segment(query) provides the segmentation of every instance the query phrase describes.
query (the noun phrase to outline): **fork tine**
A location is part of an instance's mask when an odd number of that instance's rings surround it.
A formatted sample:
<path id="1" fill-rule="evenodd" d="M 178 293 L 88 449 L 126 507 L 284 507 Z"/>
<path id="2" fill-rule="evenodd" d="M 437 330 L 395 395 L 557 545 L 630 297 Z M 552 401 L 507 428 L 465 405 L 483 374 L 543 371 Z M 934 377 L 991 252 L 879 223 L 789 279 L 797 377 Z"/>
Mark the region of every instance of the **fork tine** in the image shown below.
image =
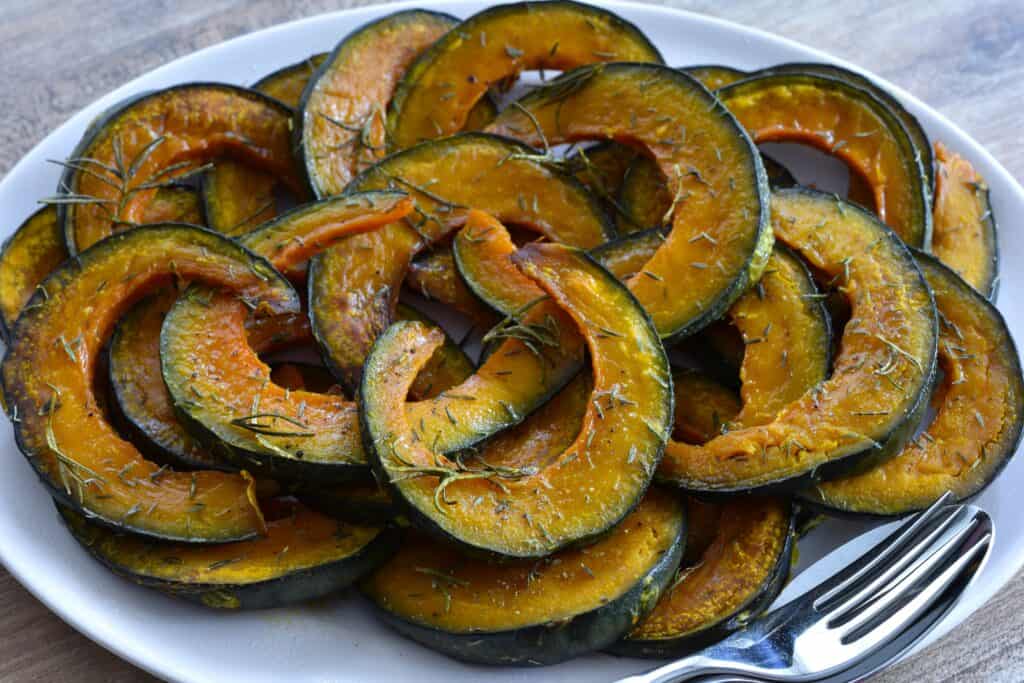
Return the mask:
<path id="1" fill-rule="evenodd" d="M 848 597 L 836 595 L 837 598 L 843 597 L 842 602 L 832 604 L 827 610 L 820 610 L 830 615 L 829 625 L 835 623 L 868 601 L 877 599 L 899 583 L 898 577 L 906 574 L 906 568 L 916 561 L 921 555 L 934 546 L 936 540 L 942 536 L 950 526 L 959 520 L 962 525 L 966 506 L 958 506 L 949 510 L 952 514 L 941 520 L 924 535 L 916 540 L 904 553 L 867 583 Z"/>
<path id="2" fill-rule="evenodd" d="M 833 600 L 872 573 L 876 571 L 904 548 L 917 533 L 937 518 L 941 518 L 945 507 L 954 497 L 951 492 L 947 492 L 926 510 L 910 518 L 899 528 L 852 563 L 846 572 L 842 572 L 818 585 L 813 591 L 825 591 L 816 598 L 813 604 L 814 609 L 819 610 L 826 604 Z"/>
<path id="3" fill-rule="evenodd" d="M 977 540 L 970 549 L 960 553 L 957 558 L 937 577 L 928 578 L 934 571 L 950 562 L 950 558 L 956 551 L 961 550 L 964 543 L 978 527 L 980 522 L 979 515 L 974 515 L 966 525 L 955 531 L 923 559 L 905 570 L 885 595 L 869 605 L 840 627 L 840 631 L 844 642 L 858 639 L 853 636 L 868 624 L 879 619 L 908 596 L 912 596 L 912 602 L 917 600 L 917 596 L 934 590 L 933 585 L 942 581 L 942 577 L 951 576 L 950 569 L 960 567 L 965 561 L 969 562 L 975 553 L 988 544 L 988 534 Z M 827 626 L 833 626 L 831 620 Z"/>

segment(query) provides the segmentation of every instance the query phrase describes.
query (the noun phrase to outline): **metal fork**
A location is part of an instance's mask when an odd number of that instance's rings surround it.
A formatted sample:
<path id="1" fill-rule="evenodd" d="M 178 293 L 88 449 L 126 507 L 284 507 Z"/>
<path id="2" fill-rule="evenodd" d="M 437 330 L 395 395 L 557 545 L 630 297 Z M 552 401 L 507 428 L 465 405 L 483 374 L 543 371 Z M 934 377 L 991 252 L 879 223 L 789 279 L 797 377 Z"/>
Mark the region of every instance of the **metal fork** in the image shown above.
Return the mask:
<path id="1" fill-rule="evenodd" d="M 619 683 L 666 683 L 715 674 L 731 674 L 775 681 L 807 681 L 821 679 L 851 669 L 876 654 L 909 629 L 916 628 L 922 634 L 942 616 L 986 559 L 995 534 L 991 519 L 983 510 L 971 505 L 948 505 L 953 496 L 949 493 L 925 511 L 909 519 L 902 526 L 839 573 L 794 600 L 749 623 L 746 628 L 704 650 L 646 673 L 622 679 Z M 945 609 L 934 609 L 941 602 Z"/>

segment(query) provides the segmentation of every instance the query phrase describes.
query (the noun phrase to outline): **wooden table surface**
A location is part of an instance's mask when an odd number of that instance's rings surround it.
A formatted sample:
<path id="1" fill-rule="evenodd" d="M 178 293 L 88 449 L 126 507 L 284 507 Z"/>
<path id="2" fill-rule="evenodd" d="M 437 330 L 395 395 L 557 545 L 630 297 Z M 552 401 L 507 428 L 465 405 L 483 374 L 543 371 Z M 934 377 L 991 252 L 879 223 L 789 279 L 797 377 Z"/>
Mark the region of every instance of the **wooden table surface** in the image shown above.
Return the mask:
<path id="1" fill-rule="evenodd" d="M 877 0 L 797 2 L 792 0 L 670 0 L 667 4 L 762 28 L 846 58 L 902 86 L 941 111 L 989 149 L 1018 180 L 1024 179 L 1024 137 L 1021 133 L 1021 104 L 1024 100 L 1024 16 L 1020 0 L 978 3 L 949 0 Z M 184 54 L 267 26 L 336 9 L 372 3 L 337 0 L 5 0 L 0 16 L 0 173 L 5 173 L 43 136 L 91 101 L 138 75 Z M 152 678 L 84 638 L 47 610 L 0 567 L 0 681 L 138 681 Z M 1024 578 L 1020 574 L 1003 592 L 957 630 L 921 654 L 876 679 L 888 683 L 927 683 L 935 681 L 1021 681 L 1024 675 Z"/>

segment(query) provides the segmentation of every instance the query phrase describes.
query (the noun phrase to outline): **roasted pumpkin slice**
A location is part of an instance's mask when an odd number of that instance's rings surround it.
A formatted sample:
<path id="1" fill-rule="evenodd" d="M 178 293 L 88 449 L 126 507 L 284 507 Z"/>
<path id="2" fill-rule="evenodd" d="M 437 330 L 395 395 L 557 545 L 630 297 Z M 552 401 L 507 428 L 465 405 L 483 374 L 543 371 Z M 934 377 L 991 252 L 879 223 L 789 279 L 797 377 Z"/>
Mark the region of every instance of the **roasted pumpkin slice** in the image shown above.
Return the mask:
<path id="1" fill-rule="evenodd" d="M 655 163 L 646 157 L 638 156 L 630 166 L 622 182 L 618 198 L 617 226 L 620 234 L 627 234 L 651 228 L 665 226 L 670 215 L 673 197 L 665 183 L 665 179 Z M 798 184 L 790 172 L 780 163 L 762 154 L 761 157 L 771 188 L 791 187 Z"/>
<path id="2" fill-rule="evenodd" d="M 746 78 L 748 73 L 732 67 L 721 65 L 697 65 L 680 69 L 695 78 L 707 88 L 712 91 Z"/>
<path id="3" fill-rule="evenodd" d="M 118 322 L 109 347 L 109 366 L 110 384 L 120 416 L 142 451 L 159 462 L 188 469 L 237 469 L 232 463 L 211 453 L 198 442 L 177 418 L 173 403 L 163 379 L 160 355 L 160 340 L 162 325 L 167 313 L 178 297 L 176 290 L 168 288 L 140 302 Z M 249 344 L 258 352 L 268 352 L 281 345 L 307 342 L 312 339 L 306 316 L 301 315 L 263 317 L 248 330 Z"/>
<path id="4" fill-rule="evenodd" d="M 902 123 L 889 107 L 868 92 L 843 80 L 814 73 L 770 73 L 752 77 L 719 90 L 716 94 L 757 142 L 799 142 L 832 154 L 843 161 L 870 186 L 874 194 L 874 207 L 879 217 L 911 246 L 925 247 L 930 243 L 932 226 L 929 178 L 920 155 Z"/>
<path id="5" fill-rule="evenodd" d="M 579 68 L 537 89 L 500 114 L 487 130 L 522 139 L 533 146 L 589 139 L 610 139 L 635 145 L 655 160 L 673 193 L 672 231 L 644 268 L 648 275 L 634 275 L 628 283 L 632 292 L 650 314 L 663 338 L 689 335 L 719 317 L 760 276 L 770 252 L 772 237 L 769 221 L 767 180 L 756 148 L 734 119 L 703 86 L 684 74 L 662 66 L 645 64 L 610 64 Z"/>
<path id="6" fill-rule="evenodd" d="M 522 2 L 489 8 L 465 20 L 431 47 L 409 68 L 398 85 L 388 113 L 389 145 L 392 149 L 403 149 L 425 140 L 446 136 L 462 130 L 472 107 L 488 90 L 515 79 L 522 71 L 542 69 L 566 70 L 595 62 L 621 61 L 662 63 L 661 54 L 636 27 L 607 10 L 564 0 L 553 2 Z"/>
<path id="7" fill-rule="evenodd" d="M 429 300 L 435 300 L 448 305 L 466 316 L 481 329 L 489 329 L 499 320 L 488 307 L 482 304 L 475 294 L 468 288 L 457 271 L 452 251 L 447 245 L 443 245 L 412 261 L 405 279 L 405 284 Z"/>
<path id="8" fill-rule="evenodd" d="M 251 312 L 241 301 L 206 288 L 193 286 L 172 306 L 161 329 L 160 352 L 163 378 L 178 414 L 216 456 L 238 464 L 248 462 L 279 478 L 313 477 L 319 481 L 344 479 L 366 472 L 353 404 L 340 395 L 290 391 L 270 381 L 270 369 L 247 341 L 245 326 Z M 412 199 L 398 193 L 372 192 L 340 196 L 298 208 L 240 238 L 239 242 L 283 269 L 292 267 L 343 236 L 374 229 L 405 216 L 412 208 Z"/>
<path id="9" fill-rule="evenodd" d="M 676 571 L 684 544 L 686 523 L 683 507 L 676 497 L 653 489 L 627 518 L 597 542 L 585 548 L 568 549 L 543 559 L 492 560 L 411 532 L 394 557 L 360 583 L 361 589 L 381 610 L 389 623 L 400 633 L 449 656 L 476 663 L 508 665 L 551 665 L 607 646 L 626 633 L 655 602 Z"/>
<path id="10" fill-rule="evenodd" d="M 268 522 L 265 537 L 237 543 L 202 545 L 153 540 L 110 530 L 67 508 L 58 507 L 62 519 L 74 538 L 94 557 L 116 574 L 136 583 L 207 607 L 233 609 L 261 609 L 301 603 L 324 597 L 348 586 L 386 561 L 397 548 L 397 531 L 339 522 L 300 505 L 292 504 L 290 512 Z"/>
<path id="11" fill-rule="evenodd" d="M 555 241 L 587 248 L 603 243 L 614 231 L 600 205 L 575 179 L 529 156 L 533 151 L 523 145 L 490 135 L 471 133 L 419 145 L 391 156 L 356 179 L 351 188 L 361 190 L 394 187 L 411 193 L 417 200 L 416 216 L 371 234 L 350 238 L 313 260 L 310 275 L 310 316 L 326 362 L 349 389 L 357 388 L 364 361 L 373 340 L 392 322 L 395 303 L 413 255 L 455 230 L 464 220 L 468 206 L 488 212 L 504 223 L 527 227 Z"/>
<path id="12" fill-rule="evenodd" d="M 826 63 L 787 63 L 765 68 L 755 75 L 764 75 L 770 73 L 811 73 L 839 79 L 868 92 L 884 104 L 899 120 L 908 133 L 916 153 L 920 156 L 923 168 L 928 180 L 928 187 L 930 191 L 935 187 L 934 169 L 935 163 L 929 138 L 919 121 L 890 92 L 863 75 L 835 65 Z"/>
<path id="13" fill-rule="evenodd" d="M 998 247 L 996 235 L 996 224 L 989 198 L 988 186 L 967 160 L 950 151 L 938 142 L 935 149 L 937 170 L 932 251 L 942 262 L 949 266 L 968 283 L 988 298 L 995 298 L 998 275 Z"/>
<path id="14" fill-rule="evenodd" d="M 977 493 L 993 480 L 1018 449 L 1024 417 L 1024 386 L 1019 357 L 1007 325 L 998 311 L 975 290 L 932 257 L 919 253 L 916 257 L 934 294 L 940 322 L 938 360 L 945 377 L 933 396 L 934 420 L 899 455 L 862 474 L 820 484 L 803 494 L 807 500 L 828 511 L 874 515 L 900 515 L 927 507 L 947 491 L 952 491 L 961 501 Z"/>
<path id="15" fill-rule="evenodd" d="M 317 53 L 308 58 L 275 71 L 255 82 L 251 87 L 293 108 L 298 108 L 303 93 L 309 81 L 327 58 L 328 53 Z"/>
<path id="16" fill-rule="evenodd" d="M 127 224 L 139 223 L 160 187 L 174 184 L 215 158 L 228 156 L 271 173 L 298 193 L 302 187 L 292 160 L 289 139 L 291 112 L 285 105 L 254 91 L 226 84 L 192 83 L 143 94 L 123 102 L 91 126 L 67 162 L 60 186 L 58 216 L 69 250 L 75 254 Z"/>
<path id="17" fill-rule="evenodd" d="M 181 540 L 209 542 L 235 540 L 263 532 L 263 520 L 255 504 L 251 477 L 217 472 L 182 473 L 167 471 L 144 459 L 133 445 L 119 437 L 101 411 L 93 387 L 94 371 L 111 328 L 130 303 L 158 283 L 167 281 L 174 275 L 224 286 L 254 307 L 278 313 L 298 312 L 299 296 L 266 261 L 218 234 L 194 226 L 154 225 L 118 233 L 68 261 L 44 281 L 17 321 L 2 369 L 6 407 L 13 418 L 18 445 L 55 496 L 101 522 L 143 534 Z"/>
<path id="18" fill-rule="evenodd" d="M 630 165 L 639 153 L 627 146 L 608 142 L 603 142 L 577 151 L 565 158 L 563 163 L 567 171 L 573 174 L 590 192 L 599 197 L 609 214 L 616 217 L 624 213 L 616 203 L 624 177 Z"/>
<path id="19" fill-rule="evenodd" d="M 49 206 L 34 213 L 4 242 L 0 255 L 0 316 L 5 336 L 8 337 L 21 310 L 31 297 L 40 283 L 67 258 L 68 254 L 58 222 L 55 207 Z"/>
<path id="20" fill-rule="evenodd" d="M 509 257 L 516 251 L 516 246 L 505 227 L 491 216 L 474 211 L 465 226 L 454 238 L 452 251 L 458 272 L 470 290 L 485 303 L 504 316 L 515 316 L 532 302 L 545 295 L 543 291 L 513 265 Z"/>
<path id="21" fill-rule="evenodd" d="M 404 400 L 409 382 L 441 339 L 440 333 L 418 324 L 396 323 L 379 339 L 367 362 L 361 390 L 363 432 L 376 466 L 410 508 L 415 521 L 469 546 L 518 557 L 539 556 L 602 533 L 620 520 L 644 493 L 670 431 L 672 414 L 671 380 L 664 352 L 650 322 L 628 291 L 610 274 L 579 251 L 559 245 L 530 244 L 516 251 L 512 260 L 570 315 L 588 343 L 594 372 L 593 391 L 580 427 L 570 430 L 574 440 L 561 451 L 523 462 L 506 462 L 508 449 L 497 449 L 495 456 L 471 460 L 460 455 L 448 458 L 438 453 L 414 416 L 415 403 L 407 410 Z M 506 504 L 495 507 L 473 505 L 475 498 L 492 496 Z M 601 506 L 588 506 L 588 500 L 601 500 Z M 558 491 L 557 498 L 543 492 Z"/>
<path id="22" fill-rule="evenodd" d="M 600 246 L 590 251 L 590 255 L 618 278 L 624 281 L 643 271 L 645 265 L 665 240 L 665 232 L 659 229 L 651 229 L 646 231 L 635 232 Z"/>
<path id="23" fill-rule="evenodd" d="M 341 193 L 360 171 L 375 163 L 385 155 L 385 113 L 398 81 L 417 57 L 458 23 L 453 16 L 436 12 L 415 9 L 395 13 L 372 22 L 345 37 L 331 53 L 310 81 L 301 99 L 295 138 L 310 188 L 318 198 Z"/>
<path id="24" fill-rule="evenodd" d="M 688 539 L 687 556 L 675 579 L 652 610 L 622 639 L 609 649 L 614 653 L 629 656 L 660 658 L 678 657 L 710 645 L 742 627 L 770 606 L 785 585 L 792 559 L 794 539 L 794 515 L 788 500 L 750 497 L 715 505 L 692 502 L 687 505 Z M 691 548 L 690 539 L 704 541 Z"/>
<path id="25" fill-rule="evenodd" d="M 188 187 L 173 187 L 159 188 L 152 201 L 143 212 L 141 223 L 183 223 L 204 226 L 205 222 L 203 212 L 196 191 Z"/>
<path id="26" fill-rule="evenodd" d="M 231 159 L 220 159 L 202 176 L 201 187 L 203 202 L 203 213 L 208 226 L 229 236 L 236 237 L 250 231 L 277 215 L 277 201 L 278 183 L 274 176 Z"/>
<path id="27" fill-rule="evenodd" d="M 846 325 L 831 377 L 782 409 L 769 423 L 729 431 L 701 446 L 670 442 L 658 476 L 695 491 L 718 492 L 802 486 L 810 480 L 835 478 L 858 468 L 866 468 L 898 453 L 919 423 L 934 383 L 937 336 L 937 318 L 931 293 L 909 250 L 893 231 L 864 210 L 831 196 L 802 189 L 778 190 L 772 197 L 773 225 L 777 238 L 800 254 L 813 267 L 835 282 L 851 301 L 852 319 Z"/>

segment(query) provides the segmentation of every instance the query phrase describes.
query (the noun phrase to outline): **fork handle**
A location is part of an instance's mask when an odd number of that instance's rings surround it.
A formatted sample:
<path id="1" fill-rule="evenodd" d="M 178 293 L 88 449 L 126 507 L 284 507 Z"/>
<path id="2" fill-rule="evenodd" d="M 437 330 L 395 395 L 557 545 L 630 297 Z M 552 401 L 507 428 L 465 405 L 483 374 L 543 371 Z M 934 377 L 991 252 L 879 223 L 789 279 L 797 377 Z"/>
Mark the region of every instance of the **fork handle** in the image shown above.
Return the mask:
<path id="1" fill-rule="evenodd" d="M 631 676 L 621 679 L 617 683 L 673 683 L 711 674 L 724 674 L 751 675 L 755 672 L 749 667 L 741 663 L 716 659 L 701 653 L 693 655 L 676 660 L 645 673 Z"/>

